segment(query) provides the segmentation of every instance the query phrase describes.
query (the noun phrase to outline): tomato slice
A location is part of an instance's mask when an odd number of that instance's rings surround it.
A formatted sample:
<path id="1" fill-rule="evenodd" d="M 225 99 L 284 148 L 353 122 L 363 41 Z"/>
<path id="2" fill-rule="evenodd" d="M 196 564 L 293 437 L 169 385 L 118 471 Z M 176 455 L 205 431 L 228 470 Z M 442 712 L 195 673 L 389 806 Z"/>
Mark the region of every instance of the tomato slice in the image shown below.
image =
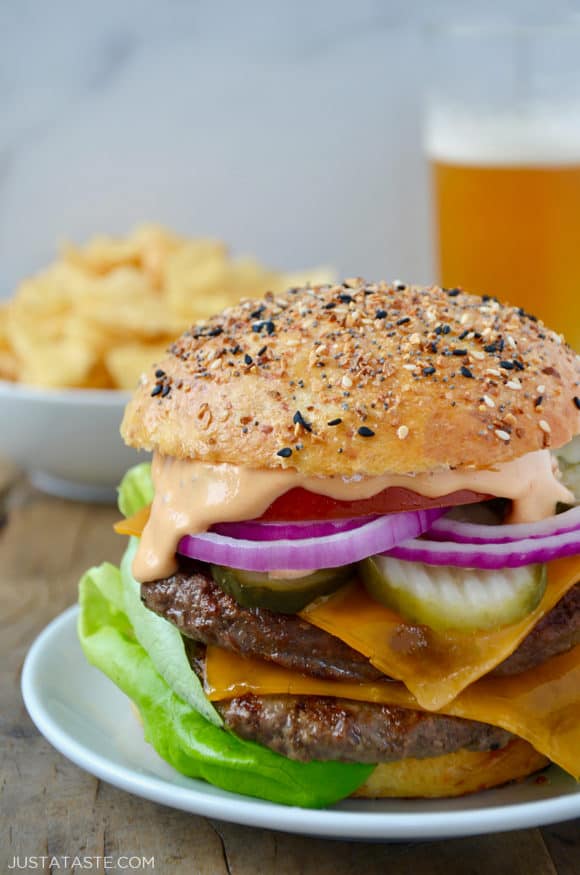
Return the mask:
<path id="1" fill-rule="evenodd" d="M 266 521 L 296 521 L 338 519 L 415 510 L 438 507 L 447 507 L 473 503 L 488 499 L 492 496 L 477 493 L 469 490 L 460 490 L 444 496 L 429 498 L 402 487 L 391 487 L 368 499 L 343 501 L 310 492 L 302 488 L 295 488 L 276 499 L 259 519 Z"/>

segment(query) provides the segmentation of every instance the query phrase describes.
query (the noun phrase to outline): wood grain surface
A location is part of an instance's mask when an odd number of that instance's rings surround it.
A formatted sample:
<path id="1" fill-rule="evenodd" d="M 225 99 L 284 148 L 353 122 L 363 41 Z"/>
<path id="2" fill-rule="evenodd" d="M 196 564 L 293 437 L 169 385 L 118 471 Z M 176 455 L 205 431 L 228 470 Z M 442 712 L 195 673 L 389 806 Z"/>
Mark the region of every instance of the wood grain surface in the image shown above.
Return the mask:
<path id="1" fill-rule="evenodd" d="M 0 466 L 0 648 L 0 813 L 2 821 L 0 840 L 0 875 L 9 872 L 14 857 L 91 855 L 96 856 L 142 855 L 155 858 L 155 867 L 139 870 L 192 875 L 255 875 L 259 873 L 315 873 L 319 875 L 362 875 L 366 873 L 392 873 L 396 875 L 484 875 L 578 875 L 580 871 L 580 821 L 525 831 L 427 843 L 376 844 L 320 840 L 234 825 L 175 811 L 129 795 L 103 783 L 67 761 L 41 737 L 26 714 L 19 691 L 19 680 L 24 656 L 32 640 L 49 621 L 76 600 L 77 579 L 87 567 L 105 560 L 118 561 L 124 543 L 110 529 L 117 514 L 114 508 L 68 502 L 43 495 L 31 489 L 11 468 Z M 49 868 L 48 862 L 43 871 L 79 873 L 79 868 Z"/>

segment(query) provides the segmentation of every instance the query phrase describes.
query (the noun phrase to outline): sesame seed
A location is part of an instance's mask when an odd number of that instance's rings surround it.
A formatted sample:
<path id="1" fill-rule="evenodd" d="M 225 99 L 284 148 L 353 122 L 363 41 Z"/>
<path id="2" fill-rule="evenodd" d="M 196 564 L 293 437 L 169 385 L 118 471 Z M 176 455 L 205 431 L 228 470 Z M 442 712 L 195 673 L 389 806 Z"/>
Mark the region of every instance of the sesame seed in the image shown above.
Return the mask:
<path id="1" fill-rule="evenodd" d="M 263 355 L 267 350 L 267 345 L 265 345 L 257 352 L 257 356 L 259 357 Z"/>
<path id="2" fill-rule="evenodd" d="M 477 360 L 483 360 L 485 357 L 484 353 L 479 350 L 471 350 L 469 354 L 472 357 Z"/>
<path id="3" fill-rule="evenodd" d="M 507 336 L 506 334 L 506 339 L 509 346 L 513 349 L 517 348 L 517 344 L 515 340 L 512 335 L 508 334 Z"/>
<path id="4" fill-rule="evenodd" d="M 342 423 L 342 419 L 340 418 L 335 418 L 335 419 L 328 421 L 327 425 L 330 426 L 336 426 Z"/>
<path id="5" fill-rule="evenodd" d="M 375 319 L 385 319 L 388 315 L 386 310 L 382 309 L 377 309 L 375 315 Z"/>
<path id="6" fill-rule="evenodd" d="M 158 395 L 162 392 L 163 386 L 162 384 L 157 384 L 153 389 L 151 392 L 151 397 L 154 397 Z"/>
<path id="7" fill-rule="evenodd" d="M 502 360 L 499 362 L 499 366 L 504 369 L 509 370 L 513 370 L 515 366 L 513 362 L 508 360 Z"/>
<path id="8" fill-rule="evenodd" d="M 484 346 L 484 351 L 491 354 L 496 353 L 498 350 L 497 345 L 492 343 Z"/>
<path id="9" fill-rule="evenodd" d="M 545 393 L 545 385 L 543 384 L 539 384 L 536 388 L 538 393 L 541 394 Z"/>
<path id="10" fill-rule="evenodd" d="M 422 372 L 424 376 L 429 376 L 435 373 L 436 371 L 435 367 L 431 366 L 427 367 L 425 367 Z"/>
<path id="11" fill-rule="evenodd" d="M 447 295 L 450 297 L 455 297 L 459 295 L 461 290 L 458 288 L 454 288 L 447 290 Z"/>
<path id="12" fill-rule="evenodd" d="M 371 437 L 375 435 L 375 432 L 371 429 L 365 426 L 361 426 L 358 430 L 358 434 L 363 437 Z"/>
<path id="13" fill-rule="evenodd" d="M 409 434 L 409 430 L 407 426 L 405 425 L 401 425 L 397 430 L 397 436 L 400 440 L 404 440 L 408 435 Z"/>
<path id="14" fill-rule="evenodd" d="M 537 407 L 541 406 L 541 405 L 543 401 L 543 396 L 541 395 L 539 395 L 535 400 L 534 404 L 536 408 Z"/>
<path id="15" fill-rule="evenodd" d="M 414 344 L 412 345 L 417 345 L 421 343 L 421 339 L 419 334 L 417 333 L 413 333 L 409 338 L 409 343 Z"/>
<path id="16" fill-rule="evenodd" d="M 463 377 L 474 379 L 473 374 L 470 369 L 462 365 L 461 369 L 461 373 Z"/>
<path id="17" fill-rule="evenodd" d="M 415 370 L 415 365 L 411 364 L 406 364 L 402 366 L 404 370 L 413 371 Z"/>
<path id="18" fill-rule="evenodd" d="M 155 372 L 155 377 L 157 378 L 161 378 L 165 377 L 166 374 L 165 373 L 162 369 L 157 369 Z"/>
<path id="19" fill-rule="evenodd" d="M 461 348 L 457 348 L 452 350 L 452 355 L 457 356 L 463 356 L 467 355 L 467 349 Z"/>
<path id="20" fill-rule="evenodd" d="M 328 310 L 334 309 L 336 306 L 336 302 L 330 302 L 326 304 L 325 304 L 323 309 Z"/>
<path id="21" fill-rule="evenodd" d="M 342 293 L 338 295 L 338 299 L 343 303 L 350 303 L 354 300 L 352 296 L 346 293 Z"/>
<path id="22" fill-rule="evenodd" d="M 460 324 L 464 325 L 468 322 L 470 317 L 468 313 L 463 313 L 461 317 L 460 318 Z"/>
<path id="23" fill-rule="evenodd" d="M 486 406 L 490 408 L 494 408 L 496 406 L 495 403 L 491 397 L 487 395 L 483 395 L 483 401 Z"/>
<path id="24" fill-rule="evenodd" d="M 580 397 L 576 396 L 573 397 L 573 402 L 575 406 L 579 409 L 580 409 Z"/>
<path id="25" fill-rule="evenodd" d="M 396 321 L 396 325 L 399 326 L 407 323 L 411 321 L 409 316 L 405 316 Z"/>
<path id="26" fill-rule="evenodd" d="M 260 333 L 264 328 L 269 336 L 275 332 L 275 326 L 273 320 L 263 320 L 265 321 L 254 323 L 252 326 L 252 330 L 256 333 Z"/>
<path id="27" fill-rule="evenodd" d="M 352 382 L 351 378 L 347 375 L 343 375 L 341 382 L 343 387 L 346 388 L 351 388 L 352 386 Z"/>
<path id="28" fill-rule="evenodd" d="M 515 380 L 511 380 L 507 381 L 506 386 L 511 389 L 514 390 L 520 390 L 522 387 L 521 383 L 517 380 L 513 379 Z"/>
<path id="29" fill-rule="evenodd" d="M 165 384 L 162 389 L 161 393 L 161 397 L 165 397 L 169 394 L 171 390 L 171 386 L 169 384 Z"/>
<path id="30" fill-rule="evenodd" d="M 299 410 L 294 413 L 293 420 L 293 424 L 303 427 L 306 431 L 311 432 L 312 428 L 311 424 L 306 421 Z"/>
<path id="31" fill-rule="evenodd" d="M 289 458 L 292 454 L 292 449 L 288 447 L 286 447 L 277 451 L 276 455 L 283 458 Z"/>
<path id="32" fill-rule="evenodd" d="M 249 366 L 250 365 L 253 363 L 253 357 L 246 353 L 244 357 L 244 363 Z"/>
<path id="33" fill-rule="evenodd" d="M 221 359 L 217 358 L 209 365 L 210 370 L 215 370 L 220 367 L 221 367 Z"/>
<path id="34" fill-rule="evenodd" d="M 551 428 L 548 422 L 547 421 L 542 419 L 543 420 L 539 420 L 538 424 L 540 428 L 544 433 L 549 434 L 551 433 Z"/>
<path id="35" fill-rule="evenodd" d="M 504 430 L 496 429 L 494 433 L 500 439 L 504 441 L 509 441 L 510 439 L 510 434 Z"/>

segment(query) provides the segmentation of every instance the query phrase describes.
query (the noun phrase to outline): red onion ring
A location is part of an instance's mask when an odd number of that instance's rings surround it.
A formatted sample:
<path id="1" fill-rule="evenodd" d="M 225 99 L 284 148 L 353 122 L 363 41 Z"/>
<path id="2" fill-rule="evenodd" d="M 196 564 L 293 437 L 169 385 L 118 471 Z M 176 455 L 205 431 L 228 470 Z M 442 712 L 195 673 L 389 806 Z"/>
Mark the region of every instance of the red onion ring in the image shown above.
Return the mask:
<path id="1" fill-rule="evenodd" d="M 499 525 L 490 525 L 470 523 L 449 518 L 441 518 L 434 523 L 428 534 L 433 540 L 477 544 L 506 543 L 520 541 L 524 539 L 539 539 L 567 533 L 576 530 L 580 530 L 580 505 L 560 514 L 551 516 L 538 522 L 530 523 Z"/>
<path id="2" fill-rule="evenodd" d="M 478 544 L 435 541 L 423 539 L 412 539 L 397 545 L 388 551 L 388 555 L 405 560 L 433 565 L 442 565 L 490 570 L 518 567 L 538 563 L 542 563 L 558 558 L 580 554 L 580 534 L 577 530 L 542 538 L 527 538 L 506 543 L 494 543 Z"/>
<path id="3" fill-rule="evenodd" d="M 215 524 L 210 531 L 229 537 L 255 541 L 294 540 L 299 539 L 321 537 L 355 529 L 377 518 L 375 514 L 373 516 L 321 521 L 287 522 L 268 522 L 252 521 Z"/>
<path id="4" fill-rule="evenodd" d="M 415 537 L 428 529 L 445 510 L 438 508 L 384 515 L 353 529 L 319 537 L 258 541 L 229 537 L 212 531 L 183 537 L 178 544 L 178 552 L 198 560 L 250 571 L 295 570 L 306 570 L 336 567 L 352 564 L 374 554 L 388 550 L 396 544 Z"/>

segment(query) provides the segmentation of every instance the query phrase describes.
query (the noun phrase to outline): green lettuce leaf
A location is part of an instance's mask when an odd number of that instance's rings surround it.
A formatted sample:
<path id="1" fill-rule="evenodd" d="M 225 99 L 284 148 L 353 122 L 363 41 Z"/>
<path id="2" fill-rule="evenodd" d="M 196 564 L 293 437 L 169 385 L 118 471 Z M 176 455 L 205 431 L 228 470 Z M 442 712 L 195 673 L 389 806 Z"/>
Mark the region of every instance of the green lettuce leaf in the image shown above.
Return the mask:
<path id="1" fill-rule="evenodd" d="M 230 732 L 213 724 L 178 695 L 156 669 L 151 657 L 139 642 L 126 611 L 125 591 L 120 570 L 108 563 L 87 571 L 79 585 L 80 612 L 78 630 L 80 641 L 88 661 L 106 674 L 138 707 L 143 723 L 146 740 L 154 747 L 158 754 L 180 772 L 191 777 L 200 778 L 227 790 L 276 802 L 307 807 L 323 807 L 349 795 L 367 779 L 375 766 L 329 762 L 300 763 L 281 756 L 260 745 L 240 739 Z"/>
<path id="2" fill-rule="evenodd" d="M 144 462 L 130 468 L 122 479 L 118 489 L 118 505 L 121 512 L 125 517 L 130 517 L 152 502 L 154 495 L 154 488 L 151 476 L 151 466 L 149 462 Z"/>
<path id="3" fill-rule="evenodd" d="M 133 628 L 137 640 L 148 654 L 155 668 L 175 693 L 214 725 L 221 726 L 223 721 L 217 712 L 206 697 L 201 683 L 188 661 L 182 637 L 178 629 L 165 619 L 147 608 L 141 600 L 140 585 L 131 574 L 132 562 L 138 546 L 138 539 L 132 537 L 121 562 L 121 577 L 125 611 Z"/>

